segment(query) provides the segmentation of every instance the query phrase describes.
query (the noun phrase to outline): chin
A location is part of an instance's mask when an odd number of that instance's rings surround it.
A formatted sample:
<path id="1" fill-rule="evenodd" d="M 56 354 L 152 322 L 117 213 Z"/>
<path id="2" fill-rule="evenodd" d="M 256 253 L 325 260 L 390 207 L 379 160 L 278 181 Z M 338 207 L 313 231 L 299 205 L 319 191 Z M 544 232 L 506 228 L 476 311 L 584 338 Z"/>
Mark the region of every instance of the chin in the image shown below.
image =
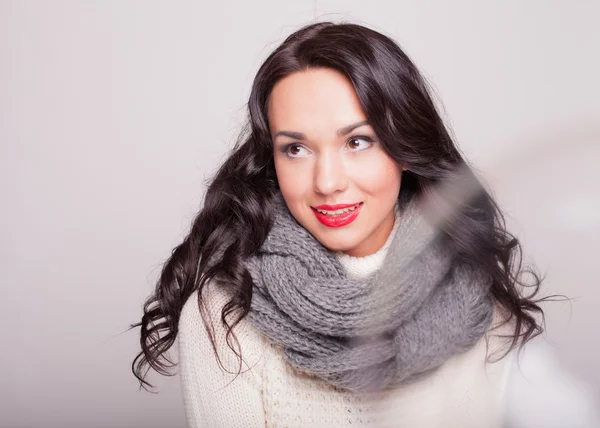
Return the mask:
<path id="1" fill-rule="evenodd" d="M 358 245 L 355 239 L 337 239 L 334 237 L 330 237 L 327 239 L 318 239 L 321 243 L 323 245 L 328 249 L 335 252 L 340 251 L 345 252 L 350 251 Z"/>

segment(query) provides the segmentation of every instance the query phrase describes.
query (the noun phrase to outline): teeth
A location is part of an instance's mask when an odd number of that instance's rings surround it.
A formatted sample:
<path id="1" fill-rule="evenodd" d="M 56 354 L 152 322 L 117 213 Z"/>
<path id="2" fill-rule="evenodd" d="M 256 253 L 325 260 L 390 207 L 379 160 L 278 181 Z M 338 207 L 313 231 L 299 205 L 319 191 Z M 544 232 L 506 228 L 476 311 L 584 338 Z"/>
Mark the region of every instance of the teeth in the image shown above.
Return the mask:
<path id="1" fill-rule="evenodd" d="M 356 205 L 352 207 L 342 209 L 331 211 L 317 209 L 317 211 L 326 215 L 333 216 L 338 215 L 352 211 L 357 208 L 359 204 Z"/>

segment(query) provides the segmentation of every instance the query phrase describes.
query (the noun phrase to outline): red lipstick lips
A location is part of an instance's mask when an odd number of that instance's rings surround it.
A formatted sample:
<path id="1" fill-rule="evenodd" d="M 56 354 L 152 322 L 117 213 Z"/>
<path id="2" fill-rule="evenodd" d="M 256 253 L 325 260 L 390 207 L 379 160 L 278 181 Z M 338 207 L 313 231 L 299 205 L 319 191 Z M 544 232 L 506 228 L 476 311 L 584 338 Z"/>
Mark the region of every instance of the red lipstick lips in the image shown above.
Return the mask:
<path id="1" fill-rule="evenodd" d="M 344 204 L 330 205 L 326 205 L 326 204 L 313 207 L 313 208 L 332 211 L 340 209 L 352 207 L 359 204 L 360 203 L 356 203 L 352 204 Z"/>
<path id="2" fill-rule="evenodd" d="M 338 227 L 346 225 L 354 221 L 357 217 L 364 203 L 361 202 L 357 204 L 320 205 L 312 208 L 318 220 L 323 224 L 329 227 Z M 317 211 L 317 209 L 321 210 L 332 211 L 339 210 L 344 208 L 348 208 L 356 206 L 354 210 L 335 215 L 325 214 Z"/>

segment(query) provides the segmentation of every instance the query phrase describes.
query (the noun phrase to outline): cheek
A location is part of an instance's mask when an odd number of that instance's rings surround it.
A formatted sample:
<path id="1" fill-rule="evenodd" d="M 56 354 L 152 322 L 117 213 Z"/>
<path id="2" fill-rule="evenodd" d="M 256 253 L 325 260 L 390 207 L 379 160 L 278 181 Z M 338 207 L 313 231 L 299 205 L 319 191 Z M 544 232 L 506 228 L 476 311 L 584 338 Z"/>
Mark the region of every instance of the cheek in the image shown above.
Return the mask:
<path id="1" fill-rule="evenodd" d="M 373 156 L 361 159 L 361 161 L 352 165 L 352 171 L 353 181 L 359 186 L 367 192 L 372 193 L 393 193 L 399 190 L 401 178 L 401 170 L 392 159 L 382 152 L 378 152 Z"/>
<path id="2" fill-rule="evenodd" d="M 292 200 L 306 193 L 307 186 L 310 186 L 310 179 L 301 179 L 298 177 L 306 177 L 311 172 L 307 171 L 302 171 L 302 169 L 299 165 L 288 162 L 279 160 L 276 158 L 274 162 L 275 164 L 276 176 L 281 192 L 286 200 Z"/>

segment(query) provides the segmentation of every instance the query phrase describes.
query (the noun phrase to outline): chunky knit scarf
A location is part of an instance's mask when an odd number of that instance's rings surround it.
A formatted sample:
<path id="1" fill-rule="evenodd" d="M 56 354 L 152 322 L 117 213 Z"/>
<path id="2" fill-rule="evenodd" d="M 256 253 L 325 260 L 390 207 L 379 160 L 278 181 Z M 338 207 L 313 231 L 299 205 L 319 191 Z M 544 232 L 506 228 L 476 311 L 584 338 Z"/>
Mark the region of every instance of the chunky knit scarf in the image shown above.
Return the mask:
<path id="1" fill-rule="evenodd" d="M 400 202 L 400 224 L 393 237 L 382 267 L 378 271 L 364 279 L 350 279 L 334 253 L 326 248 L 298 223 L 288 210 L 280 192 L 275 196 L 273 225 L 259 252 L 245 262 L 254 283 L 249 319 L 273 342 L 283 348 L 286 359 L 295 369 L 317 376 L 342 389 L 356 391 L 369 391 L 386 389 L 415 380 L 433 371 L 451 357 L 472 347 L 486 332 L 492 320 L 492 306 L 489 290 L 492 281 L 488 275 L 464 263 L 459 263 L 455 255 L 437 234 L 435 228 L 428 224 L 414 199 Z"/>

